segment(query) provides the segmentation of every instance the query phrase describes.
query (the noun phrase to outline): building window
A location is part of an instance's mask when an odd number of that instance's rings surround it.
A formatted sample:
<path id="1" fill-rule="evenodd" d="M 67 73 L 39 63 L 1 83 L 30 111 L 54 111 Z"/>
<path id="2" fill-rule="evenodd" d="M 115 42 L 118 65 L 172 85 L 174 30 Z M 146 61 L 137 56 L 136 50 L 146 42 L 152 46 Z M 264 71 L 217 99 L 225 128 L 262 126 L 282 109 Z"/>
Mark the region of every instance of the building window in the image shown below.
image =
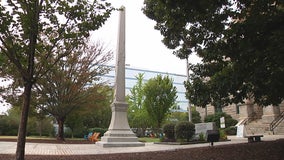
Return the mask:
<path id="1" fill-rule="evenodd" d="M 236 114 L 240 114 L 240 105 L 238 103 L 236 106 Z"/>

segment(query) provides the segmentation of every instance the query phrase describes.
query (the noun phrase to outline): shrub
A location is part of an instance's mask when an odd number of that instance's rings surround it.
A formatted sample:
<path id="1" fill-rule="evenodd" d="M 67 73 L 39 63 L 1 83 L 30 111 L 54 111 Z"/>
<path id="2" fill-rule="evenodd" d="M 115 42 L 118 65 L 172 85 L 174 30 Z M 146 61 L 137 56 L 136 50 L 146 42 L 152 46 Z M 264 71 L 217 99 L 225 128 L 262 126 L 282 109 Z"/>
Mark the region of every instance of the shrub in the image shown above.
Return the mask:
<path id="1" fill-rule="evenodd" d="M 233 126 L 231 126 L 229 127 L 224 129 L 225 133 L 228 135 L 236 135 L 237 133 L 237 127 Z"/>
<path id="2" fill-rule="evenodd" d="M 207 118 L 206 116 L 204 121 L 207 122 L 215 122 L 216 125 L 219 129 L 220 127 L 220 119 L 221 117 L 225 117 L 225 124 L 226 128 L 232 126 L 236 125 L 238 122 L 238 121 L 234 119 L 229 115 L 223 112 L 219 112 L 213 115 L 208 115 Z"/>
<path id="3" fill-rule="evenodd" d="M 176 124 L 175 129 L 175 133 L 176 139 L 184 140 L 185 139 L 186 139 L 188 143 L 189 141 L 195 133 L 195 125 L 193 123 L 184 121 L 182 122 L 180 122 Z"/>
<path id="4" fill-rule="evenodd" d="M 165 124 L 163 127 L 163 133 L 164 133 L 166 138 L 169 139 L 175 139 L 175 130 L 174 132 L 175 128 L 175 123 L 167 123 L 169 124 Z"/>

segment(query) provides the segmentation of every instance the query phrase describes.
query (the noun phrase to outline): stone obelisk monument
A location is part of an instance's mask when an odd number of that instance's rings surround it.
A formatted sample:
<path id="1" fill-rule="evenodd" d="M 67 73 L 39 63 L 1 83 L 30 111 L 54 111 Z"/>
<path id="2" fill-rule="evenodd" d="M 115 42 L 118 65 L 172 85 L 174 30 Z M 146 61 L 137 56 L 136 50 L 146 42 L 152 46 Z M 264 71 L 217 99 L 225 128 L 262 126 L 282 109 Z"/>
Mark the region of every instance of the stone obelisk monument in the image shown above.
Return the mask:
<path id="1" fill-rule="evenodd" d="M 138 141 L 138 139 L 132 131 L 129 126 L 127 115 L 127 111 L 128 105 L 125 100 L 125 7 L 121 7 L 119 19 L 119 27 L 117 47 L 116 63 L 115 88 L 114 100 L 111 107 L 112 109 L 112 116 L 110 125 L 108 130 L 97 144 L 104 147 L 125 147 L 144 146 L 145 144 Z"/>

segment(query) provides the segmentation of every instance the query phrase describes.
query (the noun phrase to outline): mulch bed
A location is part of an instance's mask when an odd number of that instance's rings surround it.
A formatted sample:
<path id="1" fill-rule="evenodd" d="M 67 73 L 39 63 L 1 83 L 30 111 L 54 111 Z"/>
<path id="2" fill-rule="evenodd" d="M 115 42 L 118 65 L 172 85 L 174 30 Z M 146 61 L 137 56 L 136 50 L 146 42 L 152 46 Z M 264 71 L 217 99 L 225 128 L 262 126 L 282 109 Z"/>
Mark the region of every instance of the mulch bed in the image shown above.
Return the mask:
<path id="1" fill-rule="evenodd" d="M 65 141 L 58 141 L 54 139 L 55 140 L 51 139 L 26 139 L 26 142 L 33 143 L 48 143 L 63 144 L 91 144 L 96 142 L 92 142 L 87 140 L 73 140 L 69 139 Z M 17 139 L 11 138 L 3 138 L 1 139 L 0 137 L 0 141 L 16 142 L 17 142 Z"/>
<path id="2" fill-rule="evenodd" d="M 195 160 L 284 160 L 284 139 L 280 139 L 282 140 L 252 143 L 247 143 L 227 145 L 209 147 L 196 148 L 184 149 L 180 149 L 168 151 L 149 152 L 137 153 L 109 154 L 99 155 L 71 155 L 67 156 L 55 155 L 26 155 L 25 159 L 28 160 L 188 160 L 186 159 Z M 11 160 L 15 159 L 15 155 L 0 155 L 0 159 L 7 160 Z M 40 139 L 36 142 L 39 143 Z M 76 141 L 78 143 L 82 142 Z M 64 143 L 69 143 L 68 141 Z"/>

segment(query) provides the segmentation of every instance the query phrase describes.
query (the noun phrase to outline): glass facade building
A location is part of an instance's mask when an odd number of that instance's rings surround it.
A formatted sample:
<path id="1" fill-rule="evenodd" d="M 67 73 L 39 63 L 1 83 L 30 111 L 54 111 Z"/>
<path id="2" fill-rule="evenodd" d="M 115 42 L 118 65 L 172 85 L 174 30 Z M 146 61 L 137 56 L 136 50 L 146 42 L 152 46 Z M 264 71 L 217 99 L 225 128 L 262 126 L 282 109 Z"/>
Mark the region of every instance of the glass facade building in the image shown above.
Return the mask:
<path id="1" fill-rule="evenodd" d="M 137 77 L 139 73 L 144 74 L 144 83 L 148 80 L 157 76 L 158 75 L 166 76 L 167 75 L 171 78 L 173 79 L 173 84 L 177 89 L 177 95 L 178 97 L 176 102 L 179 108 L 179 111 L 187 112 L 188 102 L 188 101 L 185 96 L 185 94 L 186 90 L 184 86 L 184 82 L 187 78 L 186 75 L 177 74 L 173 73 L 162 72 L 156 71 L 147 70 L 143 69 L 133 68 L 126 66 L 125 71 L 125 81 L 126 95 L 131 93 L 130 92 L 130 91 L 137 82 L 136 75 Z M 106 82 L 111 86 L 115 85 L 114 84 L 115 78 L 115 70 L 114 66 L 109 66 L 111 67 L 111 71 L 107 74 L 102 76 L 102 80 Z"/>

